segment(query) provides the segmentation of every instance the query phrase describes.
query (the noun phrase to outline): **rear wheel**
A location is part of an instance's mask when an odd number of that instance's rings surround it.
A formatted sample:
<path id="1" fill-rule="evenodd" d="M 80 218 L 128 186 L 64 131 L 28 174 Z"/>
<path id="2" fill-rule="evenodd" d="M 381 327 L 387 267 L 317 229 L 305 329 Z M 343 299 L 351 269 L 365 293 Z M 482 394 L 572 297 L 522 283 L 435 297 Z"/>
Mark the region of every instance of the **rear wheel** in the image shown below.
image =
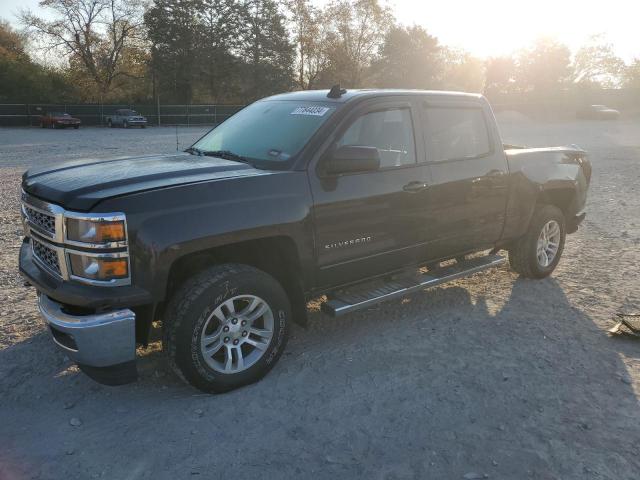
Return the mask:
<path id="1" fill-rule="evenodd" d="M 552 205 L 541 205 L 535 210 L 527 232 L 509 248 L 509 261 L 512 269 L 524 277 L 533 278 L 543 278 L 551 274 L 558 264 L 563 251 L 566 236 L 564 215 L 560 209 Z"/>
<path id="2" fill-rule="evenodd" d="M 113 125 L 111 120 L 110 118 L 107 122 L 107 126 L 110 128 L 113 128 Z"/>
<path id="3" fill-rule="evenodd" d="M 128 128 L 128 126 L 129 126 L 127 121 L 124 121 L 123 124 L 123 128 Z"/>
<path id="4" fill-rule="evenodd" d="M 285 347 L 289 331 L 290 305 L 284 290 L 274 278 L 264 272 L 245 265 L 228 264 L 212 267 L 186 282 L 171 300 L 164 319 L 163 344 L 171 366 L 182 379 L 204 392 L 220 393 L 258 381 L 275 365 Z"/>

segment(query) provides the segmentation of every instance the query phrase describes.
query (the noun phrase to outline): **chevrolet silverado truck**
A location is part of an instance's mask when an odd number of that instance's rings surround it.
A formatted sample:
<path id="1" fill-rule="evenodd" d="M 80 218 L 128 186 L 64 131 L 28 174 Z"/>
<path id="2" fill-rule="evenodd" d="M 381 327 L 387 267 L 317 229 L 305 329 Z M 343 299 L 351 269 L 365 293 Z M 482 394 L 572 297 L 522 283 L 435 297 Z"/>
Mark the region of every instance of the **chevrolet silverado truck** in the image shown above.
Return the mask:
<path id="1" fill-rule="evenodd" d="M 119 125 L 123 128 L 128 128 L 134 126 L 138 126 L 142 128 L 145 128 L 147 124 L 147 119 L 134 110 L 128 109 L 119 109 L 112 115 L 106 117 L 107 127 L 114 128 Z"/>
<path id="2" fill-rule="evenodd" d="M 277 95 L 253 103 L 207 133 L 184 152 L 107 160 L 78 161 L 31 169 L 23 175 L 21 204 L 25 234 L 19 261 L 21 274 L 38 292 L 40 310 L 55 343 L 91 377 L 108 385 L 136 380 L 136 346 L 148 343 L 153 321 L 162 326 L 163 349 L 173 370 L 185 381 L 206 392 L 222 392 L 257 381 L 272 368 L 284 350 L 293 320 L 305 325 L 308 300 L 327 295 L 321 309 L 332 316 L 342 315 L 505 263 L 525 277 L 544 278 L 556 268 L 568 233 L 575 232 L 582 220 L 592 167 L 584 151 L 576 147 L 528 148 L 503 145 L 490 105 L 482 95 L 446 92 L 387 90 L 346 90 L 335 87 L 328 91 L 307 91 Z"/>

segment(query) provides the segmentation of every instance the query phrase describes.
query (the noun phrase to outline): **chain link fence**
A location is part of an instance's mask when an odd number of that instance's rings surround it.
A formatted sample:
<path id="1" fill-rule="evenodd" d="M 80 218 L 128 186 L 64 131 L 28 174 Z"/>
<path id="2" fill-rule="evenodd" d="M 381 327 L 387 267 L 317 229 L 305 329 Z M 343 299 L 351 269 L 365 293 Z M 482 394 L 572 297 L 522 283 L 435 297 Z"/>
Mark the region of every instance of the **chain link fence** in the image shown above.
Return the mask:
<path id="1" fill-rule="evenodd" d="M 217 125 L 244 107 L 243 105 L 163 105 L 141 104 L 111 104 L 107 105 L 97 104 L 0 104 L 0 126 L 39 126 L 41 116 L 49 112 L 63 112 L 80 119 L 83 125 L 96 126 L 106 126 L 106 118 L 119 109 L 125 108 L 134 110 L 146 117 L 149 125 Z"/>

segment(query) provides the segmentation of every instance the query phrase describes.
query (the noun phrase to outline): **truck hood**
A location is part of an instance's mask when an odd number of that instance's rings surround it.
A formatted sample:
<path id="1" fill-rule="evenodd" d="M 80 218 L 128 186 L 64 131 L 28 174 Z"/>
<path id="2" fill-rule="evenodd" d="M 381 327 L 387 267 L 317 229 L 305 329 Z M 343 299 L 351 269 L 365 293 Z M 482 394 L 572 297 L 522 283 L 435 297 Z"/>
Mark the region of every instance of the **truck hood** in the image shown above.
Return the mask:
<path id="1" fill-rule="evenodd" d="M 25 192 L 48 202 L 58 204 L 69 210 L 88 211 L 100 201 L 137 192 L 199 182 L 269 174 L 274 172 L 256 169 L 247 164 L 213 157 L 197 156 L 184 153 L 167 155 L 158 155 L 131 157 L 102 160 L 81 160 L 61 163 L 53 166 L 32 168 L 23 175 L 22 187 Z"/>

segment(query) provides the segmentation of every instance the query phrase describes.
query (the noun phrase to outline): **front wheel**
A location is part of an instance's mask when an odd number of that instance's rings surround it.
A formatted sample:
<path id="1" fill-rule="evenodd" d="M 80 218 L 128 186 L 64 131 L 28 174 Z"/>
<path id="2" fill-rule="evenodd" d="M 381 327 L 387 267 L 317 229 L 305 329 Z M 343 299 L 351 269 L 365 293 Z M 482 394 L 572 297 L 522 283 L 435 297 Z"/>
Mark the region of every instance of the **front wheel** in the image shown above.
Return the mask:
<path id="1" fill-rule="evenodd" d="M 276 364 L 287 342 L 290 322 L 290 305 L 285 291 L 275 279 L 264 272 L 246 265 L 227 264 L 211 267 L 185 283 L 173 297 L 167 309 L 163 323 L 163 346 L 172 369 L 186 382 L 205 392 L 221 393 L 258 381 Z"/>
<path id="2" fill-rule="evenodd" d="M 523 276 L 529 278 L 544 278 L 551 274 L 556 267 L 563 251 L 566 235 L 564 215 L 560 209 L 552 205 L 540 205 L 534 212 L 527 232 L 509 248 L 509 260 L 511 268 Z"/>

